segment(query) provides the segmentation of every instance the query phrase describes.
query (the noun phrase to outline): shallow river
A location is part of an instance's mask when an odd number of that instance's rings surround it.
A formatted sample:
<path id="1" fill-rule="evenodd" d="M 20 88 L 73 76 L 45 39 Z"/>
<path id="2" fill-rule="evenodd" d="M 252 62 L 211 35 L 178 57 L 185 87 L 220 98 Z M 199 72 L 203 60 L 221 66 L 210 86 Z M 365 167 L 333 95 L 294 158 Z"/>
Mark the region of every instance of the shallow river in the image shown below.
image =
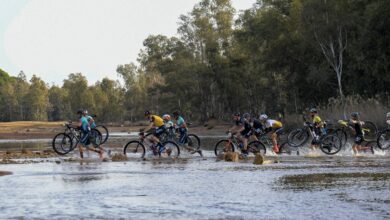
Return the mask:
<path id="1" fill-rule="evenodd" d="M 389 156 L 379 156 L 356 158 L 344 156 L 309 158 L 302 156 L 288 156 L 279 158 L 279 163 L 266 165 L 254 165 L 250 163 L 239 163 L 217 162 L 212 157 L 183 159 L 174 162 L 154 160 L 150 161 L 100 162 L 94 159 L 82 164 L 76 162 L 42 163 L 23 165 L 0 165 L 0 170 L 13 171 L 13 175 L 0 177 L 0 219 L 9 218 L 43 218 L 47 219 L 78 218 L 88 218 L 116 219 L 120 218 L 149 219 L 153 218 L 174 219 L 336 219 L 390 219 L 390 171 Z"/>

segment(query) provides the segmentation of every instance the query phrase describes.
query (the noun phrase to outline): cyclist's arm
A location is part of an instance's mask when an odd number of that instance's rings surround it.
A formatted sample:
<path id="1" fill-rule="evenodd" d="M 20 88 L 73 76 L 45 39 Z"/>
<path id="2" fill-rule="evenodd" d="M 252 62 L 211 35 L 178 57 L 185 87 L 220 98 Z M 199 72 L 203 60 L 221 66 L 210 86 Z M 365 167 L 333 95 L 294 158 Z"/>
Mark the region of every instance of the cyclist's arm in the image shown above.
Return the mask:
<path id="1" fill-rule="evenodd" d="M 154 123 L 152 121 L 148 126 L 143 129 L 143 131 L 147 132 L 153 128 Z"/>

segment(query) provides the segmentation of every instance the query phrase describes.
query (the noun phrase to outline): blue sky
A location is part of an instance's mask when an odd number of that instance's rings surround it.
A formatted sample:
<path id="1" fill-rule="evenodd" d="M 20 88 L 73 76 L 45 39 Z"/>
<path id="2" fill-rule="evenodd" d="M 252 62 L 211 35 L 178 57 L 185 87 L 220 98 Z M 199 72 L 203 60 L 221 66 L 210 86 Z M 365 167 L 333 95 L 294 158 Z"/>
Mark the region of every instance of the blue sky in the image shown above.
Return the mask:
<path id="1" fill-rule="evenodd" d="M 178 17 L 190 11 L 199 0 L 0 0 L 0 68 L 13 75 L 17 75 L 22 69 L 29 78 L 35 73 L 47 82 L 61 85 L 63 80 L 71 73 L 80 72 L 87 76 L 90 84 L 107 77 L 117 79 L 116 69 L 117 65 L 135 62 L 143 41 L 146 37 L 152 34 L 161 34 L 174 37 L 177 29 Z M 257 0 L 232 0 L 233 6 L 238 10 L 250 8 Z"/>

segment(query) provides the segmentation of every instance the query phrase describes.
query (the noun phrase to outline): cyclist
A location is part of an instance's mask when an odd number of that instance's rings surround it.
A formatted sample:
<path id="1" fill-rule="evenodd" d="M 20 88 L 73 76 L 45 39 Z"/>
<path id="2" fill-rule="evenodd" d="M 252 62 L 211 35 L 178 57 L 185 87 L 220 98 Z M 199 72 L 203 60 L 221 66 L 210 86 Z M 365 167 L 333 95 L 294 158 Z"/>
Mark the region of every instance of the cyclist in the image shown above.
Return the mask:
<path id="1" fill-rule="evenodd" d="M 160 117 L 156 115 L 153 115 L 150 111 L 146 110 L 144 116 L 145 114 L 146 119 L 151 123 L 145 128 L 140 130 L 141 132 L 150 130 L 153 128 L 155 128 L 154 133 L 151 135 L 150 140 L 155 146 L 157 146 L 160 152 L 160 153 L 164 151 L 165 150 L 164 147 L 160 141 L 159 137 L 165 132 L 166 132 L 166 128 L 164 122 L 164 120 Z"/>
<path id="2" fill-rule="evenodd" d="M 316 108 L 312 108 L 311 110 L 310 108 L 310 117 L 312 118 L 312 122 L 313 130 L 312 132 L 314 137 L 311 144 L 311 149 L 313 150 L 317 148 L 318 146 L 320 137 L 326 133 L 326 132 L 324 128 L 324 124 L 320 117 L 319 118 L 318 112 Z"/>
<path id="3" fill-rule="evenodd" d="M 273 150 L 275 153 L 279 153 L 279 146 L 277 142 L 277 140 L 278 136 L 282 134 L 283 130 L 283 124 L 279 121 L 271 119 L 270 120 L 266 114 L 262 114 L 261 116 L 260 114 L 260 120 L 261 122 L 265 128 L 265 132 L 267 133 L 271 132 L 272 133 L 271 136 L 273 144 Z"/>
<path id="4" fill-rule="evenodd" d="M 240 114 L 241 113 L 237 113 L 233 114 L 233 119 L 235 124 L 228 132 L 233 134 L 237 133 L 241 134 L 237 137 L 242 143 L 243 144 L 242 148 L 242 152 L 243 156 L 247 156 L 248 154 L 247 148 L 248 142 L 249 137 L 252 135 L 252 128 L 250 124 L 250 114 L 248 113 L 243 114 L 242 118 Z"/>
<path id="5" fill-rule="evenodd" d="M 386 122 L 389 128 L 390 128 L 390 113 L 389 111 L 386 115 Z"/>
<path id="6" fill-rule="evenodd" d="M 171 121 L 171 116 L 168 114 L 164 114 L 162 117 L 163 120 L 166 128 L 168 129 L 173 128 L 174 124 L 172 120 Z"/>
<path id="7" fill-rule="evenodd" d="M 80 157 L 83 158 L 83 148 L 89 149 L 90 142 L 90 138 L 91 128 L 89 123 L 87 117 L 85 117 L 85 111 L 83 110 L 78 110 L 77 113 L 79 116 L 79 122 L 77 127 L 76 128 L 81 130 L 81 136 L 80 143 L 81 143 L 79 146 Z M 99 154 L 100 159 L 104 158 L 103 157 L 103 151 L 100 149 L 90 149 L 93 151 Z"/>
<path id="8" fill-rule="evenodd" d="M 83 112 L 83 116 L 87 118 L 88 122 L 90 125 L 91 129 L 92 129 L 96 128 L 96 124 L 94 118 L 90 115 L 88 115 L 88 110 L 84 110 Z"/>
<path id="9" fill-rule="evenodd" d="M 177 111 L 173 112 L 173 116 L 176 121 L 176 125 L 178 129 L 180 135 L 179 136 L 179 144 L 183 145 L 191 154 L 199 153 L 203 157 L 201 149 L 197 150 L 189 146 L 188 145 L 188 138 L 187 134 L 188 130 L 187 124 L 184 119 L 179 113 L 180 112 Z"/>
<path id="10" fill-rule="evenodd" d="M 357 112 L 353 112 L 352 114 L 351 112 L 351 117 L 349 121 L 349 125 L 353 131 L 355 135 L 354 140 L 354 144 L 352 148 L 354 152 L 355 155 L 357 155 L 359 150 L 361 150 L 361 144 L 364 140 L 364 134 L 362 128 L 362 124 L 363 124 L 360 120 L 360 114 Z"/>

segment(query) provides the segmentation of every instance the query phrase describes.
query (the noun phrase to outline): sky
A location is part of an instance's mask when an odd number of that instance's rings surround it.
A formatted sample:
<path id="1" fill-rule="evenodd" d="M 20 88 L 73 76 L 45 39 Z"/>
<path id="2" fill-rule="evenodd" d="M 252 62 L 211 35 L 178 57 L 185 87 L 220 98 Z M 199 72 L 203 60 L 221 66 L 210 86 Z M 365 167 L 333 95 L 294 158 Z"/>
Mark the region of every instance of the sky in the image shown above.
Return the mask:
<path id="1" fill-rule="evenodd" d="M 71 73 L 83 73 L 91 84 L 105 77 L 116 80 L 117 78 L 116 67 L 120 64 L 135 62 L 142 45 L 143 40 L 150 35 L 162 34 L 168 36 L 173 36 L 177 35 L 178 17 L 191 11 L 193 7 L 200 0 L 0 0 L 0 68 L 12 75 L 16 76 L 22 69 L 29 79 L 34 73 L 50 84 L 62 85 L 63 80 Z M 250 8 L 257 0 L 231 0 L 237 11 Z"/>

